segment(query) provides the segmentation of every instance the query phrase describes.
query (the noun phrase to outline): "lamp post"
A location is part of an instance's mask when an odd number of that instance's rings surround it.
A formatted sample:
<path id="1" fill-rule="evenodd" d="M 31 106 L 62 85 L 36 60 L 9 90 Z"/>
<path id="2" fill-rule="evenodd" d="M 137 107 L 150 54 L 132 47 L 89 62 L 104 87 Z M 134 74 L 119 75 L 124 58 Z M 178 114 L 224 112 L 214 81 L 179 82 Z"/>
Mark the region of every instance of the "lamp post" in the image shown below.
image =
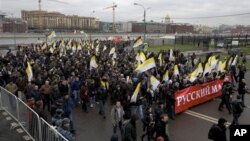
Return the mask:
<path id="1" fill-rule="evenodd" d="M 95 11 L 93 10 L 90 14 L 89 18 L 90 16 L 89 21 L 89 29 L 90 39 L 91 41 L 91 18 L 93 13 L 94 15 Z"/>
<path id="2" fill-rule="evenodd" d="M 16 46 L 16 40 L 15 27 L 15 20 L 13 16 L 13 13 L 11 13 L 12 21 L 13 19 L 12 23 L 13 37 L 15 48 Z"/>
<path id="3" fill-rule="evenodd" d="M 143 5 L 136 3 L 134 3 L 134 5 L 142 7 L 144 11 L 144 42 L 146 39 L 146 11 L 152 7 L 145 8 Z"/>

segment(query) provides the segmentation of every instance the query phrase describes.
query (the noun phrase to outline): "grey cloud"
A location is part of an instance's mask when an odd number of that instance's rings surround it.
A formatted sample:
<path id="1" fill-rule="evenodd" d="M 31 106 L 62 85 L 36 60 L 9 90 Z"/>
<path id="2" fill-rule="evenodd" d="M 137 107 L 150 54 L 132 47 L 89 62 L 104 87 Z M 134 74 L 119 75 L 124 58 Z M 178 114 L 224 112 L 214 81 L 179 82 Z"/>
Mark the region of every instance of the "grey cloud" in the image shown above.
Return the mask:
<path id="1" fill-rule="evenodd" d="M 142 4 L 146 7 L 151 7 L 151 9 L 147 11 L 147 20 L 162 21 L 161 16 L 163 19 L 167 14 L 171 16 L 175 22 L 181 22 L 195 24 L 199 24 L 216 25 L 224 23 L 227 24 L 241 24 L 250 25 L 250 15 L 231 17 L 211 19 L 175 19 L 182 17 L 201 17 L 223 15 L 234 14 L 241 13 L 250 12 L 250 0 L 211 0 L 207 1 L 199 0 L 139 0 L 60 0 L 70 3 L 68 4 L 64 4 L 53 2 L 46 0 L 42 0 L 42 6 L 44 10 L 53 11 L 58 11 L 67 15 L 71 15 L 90 16 L 91 11 L 95 10 L 96 11 L 92 16 L 98 17 L 104 21 L 112 21 L 112 9 L 108 9 L 104 10 L 105 7 L 111 6 L 114 1 L 118 6 L 116 9 L 116 17 L 117 21 L 123 21 L 134 20 L 141 21 L 143 18 L 143 9 L 137 6 L 134 6 L 133 3 L 136 2 Z M 0 0 L 0 9 L 5 12 L 14 13 L 15 16 L 20 17 L 20 13 L 21 9 L 34 10 L 38 9 L 38 0 Z"/>

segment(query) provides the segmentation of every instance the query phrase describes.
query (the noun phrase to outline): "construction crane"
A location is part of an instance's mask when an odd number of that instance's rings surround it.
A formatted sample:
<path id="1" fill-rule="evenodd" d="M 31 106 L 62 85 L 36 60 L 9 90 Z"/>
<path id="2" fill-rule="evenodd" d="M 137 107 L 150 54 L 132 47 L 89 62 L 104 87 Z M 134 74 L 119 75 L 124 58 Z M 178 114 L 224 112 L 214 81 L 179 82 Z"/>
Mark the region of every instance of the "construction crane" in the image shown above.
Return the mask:
<path id="1" fill-rule="evenodd" d="M 115 8 L 117 8 L 117 6 L 114 2 L 113 5 L 105 8 L 103 9 L 108 9 L 112 8 L 113 12 L 113 24 L 112 28 L 113 32 L 116 32 L 115 21 Z"/>

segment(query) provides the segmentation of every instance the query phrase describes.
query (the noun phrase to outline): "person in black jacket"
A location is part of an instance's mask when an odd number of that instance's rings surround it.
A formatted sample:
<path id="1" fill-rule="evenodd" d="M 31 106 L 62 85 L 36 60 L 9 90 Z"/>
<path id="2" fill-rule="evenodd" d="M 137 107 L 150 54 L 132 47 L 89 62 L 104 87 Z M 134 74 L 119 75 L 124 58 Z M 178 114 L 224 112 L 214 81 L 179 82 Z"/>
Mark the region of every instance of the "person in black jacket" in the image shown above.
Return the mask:
<path id="1" fill-rule="evenodd" d="M 221 118 L 218 120 L 218 124 L 217 125 L 213 125 L 209 132 L 208 136 L 209 138 L 210 139 L 214 141 L 227 141 L 226 136 L 226 128 L 225 124 L 227 121 L 223 118 Z"/>
<path id="2" fill-rule="evenodd" d="M 244 101 L 245 101 L 244 98 L 245 100 L 246 86 L 246 82 L 244 78 L 240 80 L 242 81 L 239 82 L 238 89 L 238 93 L 241 98 L 242 102 L 242 106 L 245 107 L 246 107 Z"/>
<path id="3" fill-rule="evenodd" d="M 125 134 L 124 132 L 125 136 L 124 141 L 137 141 L 136 125 L 136 122 L 138 118 L 136 115 L 132 115 L 130 120 L 125 127 Z"/>
<path id="4" fill-rule="evenodd" d="M 159 137 L 163 137 L 164 139 L 164 141 L 170 141 L 168 133 L 168 118 L 167 114 L 162 114 L 160 120 L 161 121 L 157 123 L 155 127 L 156 131 L 156 139 Z"/>
<path id="5" fill-rule="evenodd" d="M 175 115 L 174 110 L 175 99 L 174 96 L 174 92 L 171 88 L 168 92 L 167 90 L 166 97 L 166 107 L 167 113 L 170 119 L 174 120 L 174 113 Z"/>
<path id="6" fill-rule="evenodd" d="M 221 98 L 222 100 L 219 106 L 218 110 L 221 111 L 222 111 L 222 108 L 225 103 L 227 110 L 228 108 L 229 114 L 233 113 L 231 111 L 230 99 L 232 96 L 232 92 L 233 88 L 232 90 L 232 85 L 228 78 L 225 78 L 222 88 L 222 94 Z"/>
<path id="7" fill-rule="evenodd" d="M 145 115 L 143 120 L 144 128 L 144 132 L 146 129 L 146 133 L 145 133 L 141 136 L 141 140 L 143 141 L 145 136 L 147 136 L 148 141 L 152 140 L 150 139 L 153 138 L 153 128 L 155 124 L 154 117 L 153 112 L 152 114 L 152 109 L 151 107 L 147 107 L 146 110 Z"/>
<path id="8" fill-rule="evenodd" d="M 238 95 L 237 98 L 237 100 L 235 100 L 231 103 L 232 105 L 233 116 L 233 120 L 231 125 L 238 125 L 239 123 L 238 122 L 239 116 L 240 118 L 242 111 L 243 113 L 244 107 L 243 109 L 243 104 L 241 99 L 241 95 Z"/>

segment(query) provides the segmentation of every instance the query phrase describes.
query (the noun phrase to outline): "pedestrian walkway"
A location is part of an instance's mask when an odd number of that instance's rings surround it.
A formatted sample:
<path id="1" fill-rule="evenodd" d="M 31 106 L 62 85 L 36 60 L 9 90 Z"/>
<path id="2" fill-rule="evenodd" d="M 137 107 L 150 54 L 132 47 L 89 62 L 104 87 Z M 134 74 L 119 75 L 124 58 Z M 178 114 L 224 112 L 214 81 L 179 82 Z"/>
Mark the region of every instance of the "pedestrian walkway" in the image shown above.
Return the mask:
<path id="1" fill-rule="evenodd" d="M 29 137 L 26 136 L 25 133 L 20 127 L 16 126 L 16 122 L 5 112 L 2 110 L 0 110 L 0 141 L 25 141 L 29 140 Z"/>

